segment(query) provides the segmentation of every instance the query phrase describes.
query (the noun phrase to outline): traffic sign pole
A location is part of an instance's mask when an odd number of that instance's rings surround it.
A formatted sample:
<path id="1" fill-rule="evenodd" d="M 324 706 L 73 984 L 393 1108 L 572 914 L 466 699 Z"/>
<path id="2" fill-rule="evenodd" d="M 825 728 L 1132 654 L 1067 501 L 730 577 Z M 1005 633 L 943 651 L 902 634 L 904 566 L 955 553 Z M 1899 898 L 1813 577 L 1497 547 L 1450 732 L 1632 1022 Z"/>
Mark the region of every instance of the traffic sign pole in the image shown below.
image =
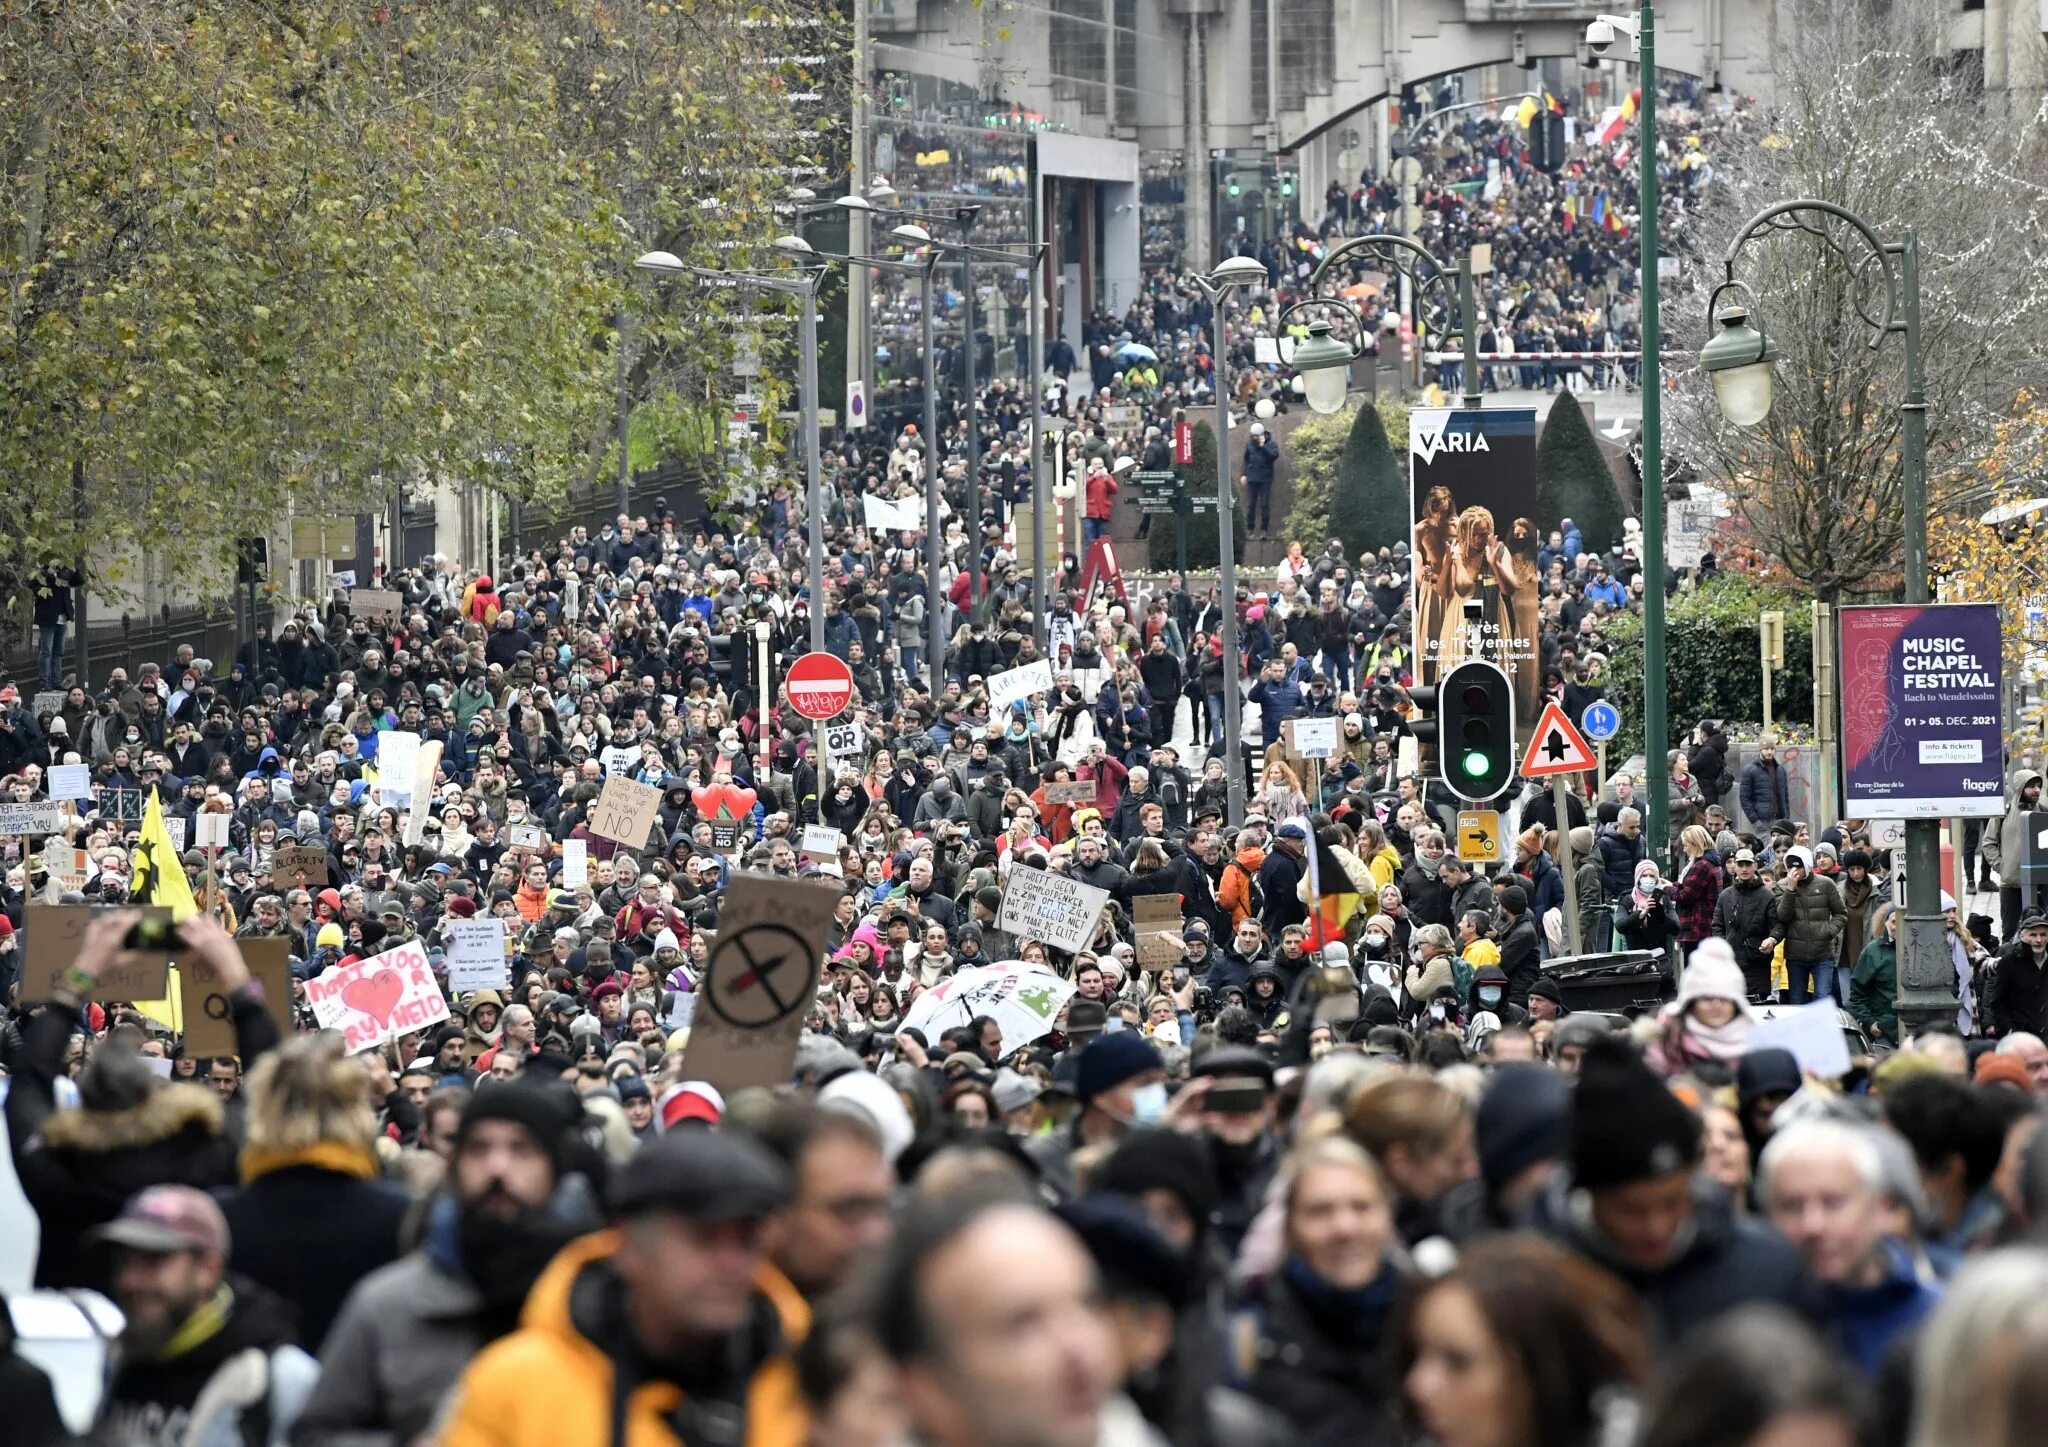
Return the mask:
<path id="1" fill-rule="evenodd" d="M 1564 775 L 1560 774 L 1552 778 L 1552 795 L 1559 841 L 1559 864 L 1563 879 L 1564 908 L 1566 937 L 1573 956 L 1583 953 L 1572 852 L 1568 793 Z"/>

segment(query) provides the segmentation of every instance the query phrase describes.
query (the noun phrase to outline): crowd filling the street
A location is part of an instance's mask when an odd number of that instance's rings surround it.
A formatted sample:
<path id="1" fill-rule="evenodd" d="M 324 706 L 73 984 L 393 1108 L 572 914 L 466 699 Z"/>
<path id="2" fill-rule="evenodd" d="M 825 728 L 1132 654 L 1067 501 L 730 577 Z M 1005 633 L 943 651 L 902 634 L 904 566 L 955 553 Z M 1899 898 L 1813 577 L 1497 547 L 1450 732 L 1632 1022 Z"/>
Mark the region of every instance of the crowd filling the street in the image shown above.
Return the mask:
<path id="1" fill-rule="evenodd" d="M 1960 830 L 1938 924 L 1953 1008 L 1900 1010 L 1907 905 L 1899 840 L 1789 771 L 1790 742 L 1719 715 L 1673 720 L 1679 747 L 1504 788 L 1478 849 L 1429 736 L 1430 689 L 1465 652 L 1467 618 L 1529 650 L 1506 677 L 1525 725 L 1550 704 L 1574 724 L 1607 701 L 1616 626 L 1740 563 L 1656 557 L 1635 518 L 1546 528 L 1442 494 L 1401 541 L 1355 555 L 1274 515 L 1295 374 L 1265 342 L 1329 245 L 1402 205 L 1397 181 L 1370 171 L 1323 197 L 1325 216 L 1244 248 L 1269 280 L 1219 298 L 1166 267 L 1048 353 L 1038 418 L 1020 324 L 976 335 L 975 396 L 923 397 L 914 286 L 877 281 L 884 358 L 870 423 L 827 436 L 820 497 L 773 476 L 733 504 L 657 496 L 487 570 L 443 553 L 268 612 L 231 659 L 176 653 L 84 678 L 68 662 L 66 574 L 37 599 L 41 673 L 0 686 L 0 815 L 13 822 L 0 918 L 3 1259 L 100 1329 L 54 1352 L 56 1305 L 0 1336 L 0 1440 L 122 1447 L 718 1447 L 1206 1447 L 1338 1443 L 1498 1447 L 2016 1447 L 2033 1437 L 2048 1348 L 2048 907 L 2033 873 L 2044 773 L 2016 759 L 2000 809 Z M 1483 392 L 1635 388 L 1641 315 L 1623 159 L 1583 143 L 1563 176 L 1528 165 L 1526 123 L 1484 111 L 1422 144 L 1421 239 L 1450 256 L 1489 245 L 1481 351 L 1601 355 L 1485 367 Z M 1292 540 L 1282 557 L 1217 574 L 1093 569 L 1097 540 L 1125 535 L 1135 476 L 1173 470 L 1181 423 L 1214 415 L 1216 377 L 1231 377 L 1225 462 L 1250 541 Z M 1677 235 L 1748 109 L 1716 106 L 1674 84 L 1658 170 Z M 1034 421 L 1061 507 L 1042 575 L 1030 565 Z M 958 375 L 963 296 L 941 289 L 938 377 Z M 1359 303 L 1370 347 L 1399 346 L 1395 301 Z M 944 513 L 935 574 L 921 520 L 930 468 Z M 871 526 L 871 502 L 918 504 L 917 526 Z M 1029 305 L 1006 280 L 982 313 Z"/>

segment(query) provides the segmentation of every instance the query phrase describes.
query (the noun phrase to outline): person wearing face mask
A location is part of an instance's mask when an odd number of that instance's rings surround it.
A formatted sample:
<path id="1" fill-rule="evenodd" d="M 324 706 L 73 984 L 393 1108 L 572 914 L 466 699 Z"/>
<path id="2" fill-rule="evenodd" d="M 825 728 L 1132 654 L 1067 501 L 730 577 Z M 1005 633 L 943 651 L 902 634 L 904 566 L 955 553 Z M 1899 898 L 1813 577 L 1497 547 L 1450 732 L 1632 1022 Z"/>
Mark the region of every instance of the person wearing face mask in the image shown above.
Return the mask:
<path id="1" fill-rule="evenodd" d="M 1478 968 L 1471 990 L 1471 1019 L 1467 1033 L 1468 1047 L 1476 1049 L 1482 1037 L 1507 1027 L 1526 1024 L 1529 1019 L 1527 1009 L 1509 999 L 1510 984 L 1506 972 L 1500 965 L 1490 964 Z"/>
<path id="2" fill-rule="evenodd" d="M 1401 980 L 1406 966 L 1407 952 L 1400 944 L 1397 932 L 1397 920 L 1382 912 L 1370 918 L 1360 937 L 1356 965 L 1365 982 L 1391 989 L 1396 982 Z"/>
<path id="3" fill-rule="evenodd" d="M 1100 1035 L 1081 1050 L 1076 1061 L 1073 1093 L 1080 1107 L 1072 1120 L 1058 1130 L 1033 1138 L 1025 1147 L 1038 1167 L 1042 1180 L 1058 1200 L 1071 1200 L 1075 1194 L 1074 1155 L 1084 1147 L 1121 1140 L 1137 1129 L 1158 1124 L 1167 1109 L 1164 1060 L 1157 1049 L 1139 1033 L 1125 1031 Z"/>

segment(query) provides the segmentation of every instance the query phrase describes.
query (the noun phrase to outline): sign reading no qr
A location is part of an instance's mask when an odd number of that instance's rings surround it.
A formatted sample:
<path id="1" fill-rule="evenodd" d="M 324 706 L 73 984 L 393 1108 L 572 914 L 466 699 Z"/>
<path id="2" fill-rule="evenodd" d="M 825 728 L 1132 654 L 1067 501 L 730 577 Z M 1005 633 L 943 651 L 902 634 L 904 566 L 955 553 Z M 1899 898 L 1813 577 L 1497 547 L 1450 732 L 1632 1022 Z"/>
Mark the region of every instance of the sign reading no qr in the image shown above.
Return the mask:
<path id="1" fill-rule="evenodd" d="M 433 977 L 423 946 L 414 940 L 381 954 L 323 974 L 306 982 L 307 1000 L 321 1029 L 338 1029 L 344 1033 L 347 1054 L 372 1049 L 399 1035 L 425 1029 L 449 1019 L 449 1006 Z"/>
<path id="2" fill-rule="evenodd" d="M 1069 952 L 1081 951 L 1093 939 L 1102 910 L 1110 898 L 1109 891 L 1053 873 L 1020 865 L 1011 871 L 998 916 L 998 928 L 1019 938 L 1037 939 Z"/>

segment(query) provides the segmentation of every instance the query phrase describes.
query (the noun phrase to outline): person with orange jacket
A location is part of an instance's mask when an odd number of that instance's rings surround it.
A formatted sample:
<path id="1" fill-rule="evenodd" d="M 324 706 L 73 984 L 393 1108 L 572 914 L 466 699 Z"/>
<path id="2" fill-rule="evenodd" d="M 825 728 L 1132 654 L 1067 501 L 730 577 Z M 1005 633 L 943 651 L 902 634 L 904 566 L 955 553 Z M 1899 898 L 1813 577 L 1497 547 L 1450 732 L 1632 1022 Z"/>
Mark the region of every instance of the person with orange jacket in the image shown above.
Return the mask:
<path id="1" fill-rule="evenodd" d="M 554 1258 L 528 1296 L 518 1330 L 485 1348 L 462 1373 L 437 1440 L 444 1447 L 649 1447 L 731 1441 L 750 1447 L 805 1447 L 810 1425 L 793 1357 L 810 1327 L 810 1311 L 798 1289 L 768 1262 L 767 1225 L 792 1199 L 789 1172 L 767 1149 L 743 1135 L 679 1127 L 649 1142 L 625 1165 L 613 1196 L 616 1227 L 580 1238 Z M 545 1410 L 535 1410 L 535 1384 L 545 1384 Z"/>
<path id="2" fill-rule="evenodd" d="M 1233 931 L 1248 918 L 1255 918 L 1258 912 L 1253 887 L 1266 857 L 1264 849 L 1257 844 L 1241 842 L 1234 858 L 1224 865 L 1217 891 L 1218 904 L 1230 913 Z"/>

